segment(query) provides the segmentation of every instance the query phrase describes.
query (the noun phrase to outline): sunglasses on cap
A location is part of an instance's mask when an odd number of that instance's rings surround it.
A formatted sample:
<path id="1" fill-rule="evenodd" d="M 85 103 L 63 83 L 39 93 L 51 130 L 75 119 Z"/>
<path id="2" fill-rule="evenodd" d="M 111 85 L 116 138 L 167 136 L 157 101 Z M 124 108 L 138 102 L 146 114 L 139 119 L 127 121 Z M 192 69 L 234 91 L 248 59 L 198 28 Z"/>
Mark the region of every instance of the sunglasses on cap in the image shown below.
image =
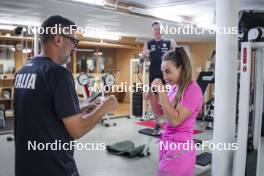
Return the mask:
<path id="1" fill-rule="evenodd" d="M 71 40 L 73 47 L 76 48 L 79 42 L 79 40 L 75 38 L 64 34 L 59 34 L 62 36 L 66 38 Z"/>

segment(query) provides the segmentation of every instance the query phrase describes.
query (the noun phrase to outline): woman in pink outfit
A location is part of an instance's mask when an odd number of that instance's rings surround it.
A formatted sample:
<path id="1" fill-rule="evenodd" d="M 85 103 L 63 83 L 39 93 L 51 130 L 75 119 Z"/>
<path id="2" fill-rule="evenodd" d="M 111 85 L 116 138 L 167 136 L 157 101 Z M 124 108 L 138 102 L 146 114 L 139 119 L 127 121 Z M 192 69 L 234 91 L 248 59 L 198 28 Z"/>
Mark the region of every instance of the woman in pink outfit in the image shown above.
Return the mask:
<path id="1" fill-rule="evenodd" d="M 192 146 L 193 134 L 196 118 L 201 108 L 202 102 L 202 93 L 200 88 L 195 81 L 192 80 L 192 70 L 189 55 L 183 47 L 176 47 L 175 51 L 168 51 L 163 57 L 161 68 L 164 79 L 172 86 L 168 94 L 164 91 L 158 91 L 158 94 L 150 93 L 149 95 L 152 108 L 155 114 L 158 116 L 164 115 L 167 119 L 161 139 L 160 144 L 160 156 L 157 175 L 160 176 L 193 176 L 195 172 L 196 153 Z M 161 79 L 155 79 L 152 84 L 152 88 L 163 87 Z M 190 147 L 186 149 L 183 144 L 187 145 L 188 142 Z"/>

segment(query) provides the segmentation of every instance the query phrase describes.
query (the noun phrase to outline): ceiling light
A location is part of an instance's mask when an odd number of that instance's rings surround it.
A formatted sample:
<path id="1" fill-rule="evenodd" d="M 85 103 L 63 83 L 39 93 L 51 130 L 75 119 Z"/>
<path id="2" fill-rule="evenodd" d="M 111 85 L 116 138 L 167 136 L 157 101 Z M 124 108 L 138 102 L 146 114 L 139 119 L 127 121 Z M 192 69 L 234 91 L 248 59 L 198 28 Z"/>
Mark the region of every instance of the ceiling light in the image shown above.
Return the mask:
<path id="1" fill-rule="evenodd" d="M 98 33 L 84 33 L 83 36 L 85 37 L 96 38 L 100 39 L 113 40 L 119 40 L 121 37 L 122 36 L 109 34 L 103 33 L 104 34 Z"/>
<path id="2" fill-rule="evenodd" d="M 194 19 L 194 24 L 201 28 L 212 30 L 216 30 L 216 26 L 213 22 L 213 19 L 209 16 L 205 16 L 203 17 L 199 17 Z"/>
<path id="3" fill-rule="evenodd" d="M 12 45 L 0 44 L 0 47 L 7 48 L 11 48 L 15 46 L 13 45 Z"/>
<path id="4" fill-rule="evenodd" d="M 7 30 L 14 30 L 16 27 L 17 26 L 7 25 L 0 25 L 0 29 Z"/>
<path id="5" fill-rule="evenodd" d="M 25 53 L 31 53 L 33 51 L 30 49 L 23 49 L 22 52 Z"/>
<path id="6" fill-rule="evenodd" d="M 147 10 L 148 9 L 139 8 L 131 6 L 127 8 L 130 12 L 139 14 L 151 16 L 159 18 L 176 22 L 181 23 L 183 20 L 179 15 L 175 14 L 175 11 L 173 9 L 171 10 L 167 8 L 155 8 Z"/>
<path id="7" fill-rule="evenodd" d="M 71 1 L 78 2 L 79 2 L 87 4 L 95 5 L 100 6 L 104 6 L 106 4 L 105 0 L 73 0 Z"/>
<path id="8" fill-rule="evenodd" d="M 151 9 L 151 13 L 155 15 L 154 16 L 159 18 L 172 21 L 180 23 L 184 21 L 182 17 L 181 17 L 174 12 L 176 11 L 170 8 L 153 8 L 155 9 Z"/>
<path id="9" fill-rule="evenodd" d="M 76 51 L 80 51 L 93 52 L 96 50 L 92 49 L 76 49 Z"/>

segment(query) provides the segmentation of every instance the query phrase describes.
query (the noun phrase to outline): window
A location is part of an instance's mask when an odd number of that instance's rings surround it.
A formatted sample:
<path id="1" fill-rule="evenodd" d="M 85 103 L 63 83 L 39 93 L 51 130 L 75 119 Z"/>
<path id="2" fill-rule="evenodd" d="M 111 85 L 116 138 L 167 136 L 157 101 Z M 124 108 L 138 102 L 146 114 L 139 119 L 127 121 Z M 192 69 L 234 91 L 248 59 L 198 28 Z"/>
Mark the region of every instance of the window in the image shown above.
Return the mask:
<path id="1" fill-rule="evenodd" d="M 96 48 L 90 48 L 88 49 L 77 49 L 76 52 L 76 72 L 79 73 L 84 72 L 95 73 L 96 71 Z"/>
<path id="2" fill-rule="evenodd" d="M 6 44 L 0 44 L 0 74 L 6 73 L 5 74 L 15 73 L 15 59 L 14 55 L 15 49 L 14 45 L 4 43 Z"/>

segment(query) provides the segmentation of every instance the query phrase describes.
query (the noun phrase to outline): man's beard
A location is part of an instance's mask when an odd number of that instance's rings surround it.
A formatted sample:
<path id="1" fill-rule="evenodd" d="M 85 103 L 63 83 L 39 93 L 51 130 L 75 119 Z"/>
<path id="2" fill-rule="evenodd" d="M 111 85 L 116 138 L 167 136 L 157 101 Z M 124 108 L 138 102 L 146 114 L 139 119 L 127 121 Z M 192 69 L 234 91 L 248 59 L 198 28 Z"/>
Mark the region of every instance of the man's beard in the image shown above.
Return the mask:
<path id="1" fill-rule="evenodd" d="M 65 55 L 62 61 L 62 65 L 67 64 L 71 61 L 71 55 Z"/>

